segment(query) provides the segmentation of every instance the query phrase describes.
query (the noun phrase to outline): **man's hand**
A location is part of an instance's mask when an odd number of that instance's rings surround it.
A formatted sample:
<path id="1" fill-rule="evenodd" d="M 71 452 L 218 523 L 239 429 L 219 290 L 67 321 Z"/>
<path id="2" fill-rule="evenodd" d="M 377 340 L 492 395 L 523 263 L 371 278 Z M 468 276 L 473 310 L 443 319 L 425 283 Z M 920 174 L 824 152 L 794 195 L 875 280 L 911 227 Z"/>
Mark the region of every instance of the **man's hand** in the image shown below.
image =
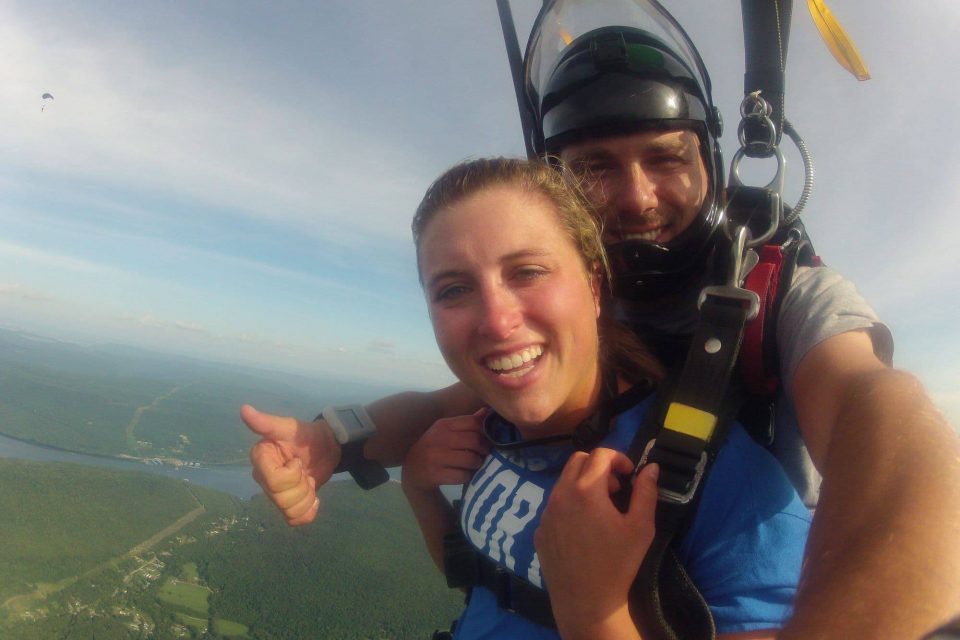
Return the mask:
<path id="1" fill-rule="evenodd" d="M 471 415 L 440 419 L 434 423 L 409 451 L 403 465 L 402 484 L 407 494 L 434 490 L 443 485 L 466 484 L 481 465 L 489 450 L 489 443 L 482 433 L 482 426 L 485 409 Z"/>
<path id="2" fill-rule="evenodd" d="M 653 539 L 655 531 L 654 517 L 657 500 L 658 466 L 647 465 L 636 478 L 627 512 L 621 512 L 614 503 L 613 494 L 620 489 L 618 475 L 628 475 L 634 467 L 627 456 L 611 449 L 599 448 L 589 454 L 576 452 L 565 466 L 542 515 L 534 540 L 559 627 L 565 637 L 599 637 L 601 629 L 608 629 L 613 625 L 623 625 L 625 631 L 636 633 L 627 608 L 628 592 Z"/>
<path id="3" fill-rule="evenodd" d="M 340 447 L 327 424 L 321 420 L 312 423 L 259 412 L 250 405 L 243 405 L 240 414 L 245 424 L 262 439 L 251 448 L 250 455 L 254 478 L 281 511 L 289 525 L 296 526 L 313 522 L 320 505 L 316 489 L 328 481 L 340 459 Z"/>

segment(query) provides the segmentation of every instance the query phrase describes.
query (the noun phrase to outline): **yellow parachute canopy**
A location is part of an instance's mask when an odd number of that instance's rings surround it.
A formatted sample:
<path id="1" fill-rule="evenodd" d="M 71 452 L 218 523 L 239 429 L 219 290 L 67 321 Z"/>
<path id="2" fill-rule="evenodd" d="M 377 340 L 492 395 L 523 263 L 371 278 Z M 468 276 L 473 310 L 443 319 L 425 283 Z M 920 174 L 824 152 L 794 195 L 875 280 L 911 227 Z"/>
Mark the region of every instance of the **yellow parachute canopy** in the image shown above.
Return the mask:
<path id="1" fill-rule="evenodd" d="M 859 80 L 863 81 L 870 79 L 870 74 L 856 47 L 839 22 L 833 15 L 823 0 L 807 0 L 808 8 L 815 24 L 820 34 L 833 56 L 839 63 Z"/>

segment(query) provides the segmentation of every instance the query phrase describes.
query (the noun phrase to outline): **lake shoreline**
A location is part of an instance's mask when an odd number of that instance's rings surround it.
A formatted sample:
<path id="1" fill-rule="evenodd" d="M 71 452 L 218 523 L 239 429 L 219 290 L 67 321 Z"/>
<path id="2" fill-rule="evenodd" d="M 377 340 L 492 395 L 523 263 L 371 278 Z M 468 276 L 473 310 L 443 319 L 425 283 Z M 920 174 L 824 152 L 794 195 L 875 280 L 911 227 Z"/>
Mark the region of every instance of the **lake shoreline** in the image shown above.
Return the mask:
<path id="1" fill-rule="evenodd" d="M 132 462 L 138 462 L 148 465 L 150 460 L 159 460 L 170 466 L 187 466 L 191 463 L 202 465 L 198 468 L 209 467 L 237 467 L 249 464 L 245 458 L 234 461 L 220 462 L 212 462 L 196 460 L 175 462 L 178 459 L 155 457 L 138 457 L 125 454 L 111 455 L 100 453 L 70 449 L 28 439 L 8 433 L 0 427 L 0 436 L 34 447 L 69 454 L 75 454 L 110 460 L 120 460 Z"/>

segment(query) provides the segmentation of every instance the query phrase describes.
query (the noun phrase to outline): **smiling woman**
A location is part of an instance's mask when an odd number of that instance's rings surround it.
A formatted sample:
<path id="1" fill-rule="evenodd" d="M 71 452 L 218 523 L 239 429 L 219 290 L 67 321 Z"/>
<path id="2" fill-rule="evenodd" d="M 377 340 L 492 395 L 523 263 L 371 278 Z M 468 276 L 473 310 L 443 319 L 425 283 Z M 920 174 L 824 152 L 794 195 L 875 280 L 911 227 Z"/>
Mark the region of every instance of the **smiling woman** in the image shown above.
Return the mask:
<path id="1" fill-rule="evenodd" d="M 584 265 L 558 225 L 549 200 L 534 193 L 518 193 L 514 187 L 493 187 L 469 196 L 426 225 L 418 243 L 429 311 L 440 350 L 454 374 L 494 403 L 498 411 L 530 437 L 565 433 L 586 416 L 581 413 L 599 394 L 600 376 L 595 356 L 599 342 L 596 319 L 599 315 L 599 264 Z M 558 412 L 558 399 L 577 407 L 581 412 Z M 560 366 L 566 361 L 591 362 L 585 370 Z"/>

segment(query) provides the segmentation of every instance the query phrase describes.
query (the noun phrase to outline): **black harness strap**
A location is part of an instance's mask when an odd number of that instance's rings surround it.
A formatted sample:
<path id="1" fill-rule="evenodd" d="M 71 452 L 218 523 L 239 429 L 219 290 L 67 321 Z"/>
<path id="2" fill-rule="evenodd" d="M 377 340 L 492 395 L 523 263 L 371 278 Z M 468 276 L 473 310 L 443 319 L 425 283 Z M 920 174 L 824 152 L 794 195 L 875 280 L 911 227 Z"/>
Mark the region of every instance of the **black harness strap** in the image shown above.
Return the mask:
<path id="1" fill-rule="evenodd" d="M 496 596 L 498 607 L 505 611 L 517 614 L 535 623 L 552 628 L 556 626 L 548 593 L 500 566 L 488 557 L 479 552 L 469 543 L 459 526 L 444 537 L 444 567 L 448 586 L 452 588 L 462 588 L 471 589 L 476 586 L 484 586 Z"/>
<path id="2" fill-rule="evenodd" d="M 697 640 L 715 638 L 716 632 L 709 608 L 675 555 L 673 545 L 696 511 L 698 488 L 707 474 L 709 465 L 724 442 L 735 403 L 730 399 L 729 384 L 739 351 L 744 329 L 750 311 L 738 297 L 725 297 L 719 289 L 702 300 L 699 320 L 685 362 L 667 406 L 649 414 L 657 421 L 639 431 L 628 452 L 639 470 L 646 463 L 655 462 L 660 465 L 660 500 L 657 511 L 655 539 L 642 564 L 631 591 L 632 616 L 642 625 L 643 637 L 658 640 Z"/>

